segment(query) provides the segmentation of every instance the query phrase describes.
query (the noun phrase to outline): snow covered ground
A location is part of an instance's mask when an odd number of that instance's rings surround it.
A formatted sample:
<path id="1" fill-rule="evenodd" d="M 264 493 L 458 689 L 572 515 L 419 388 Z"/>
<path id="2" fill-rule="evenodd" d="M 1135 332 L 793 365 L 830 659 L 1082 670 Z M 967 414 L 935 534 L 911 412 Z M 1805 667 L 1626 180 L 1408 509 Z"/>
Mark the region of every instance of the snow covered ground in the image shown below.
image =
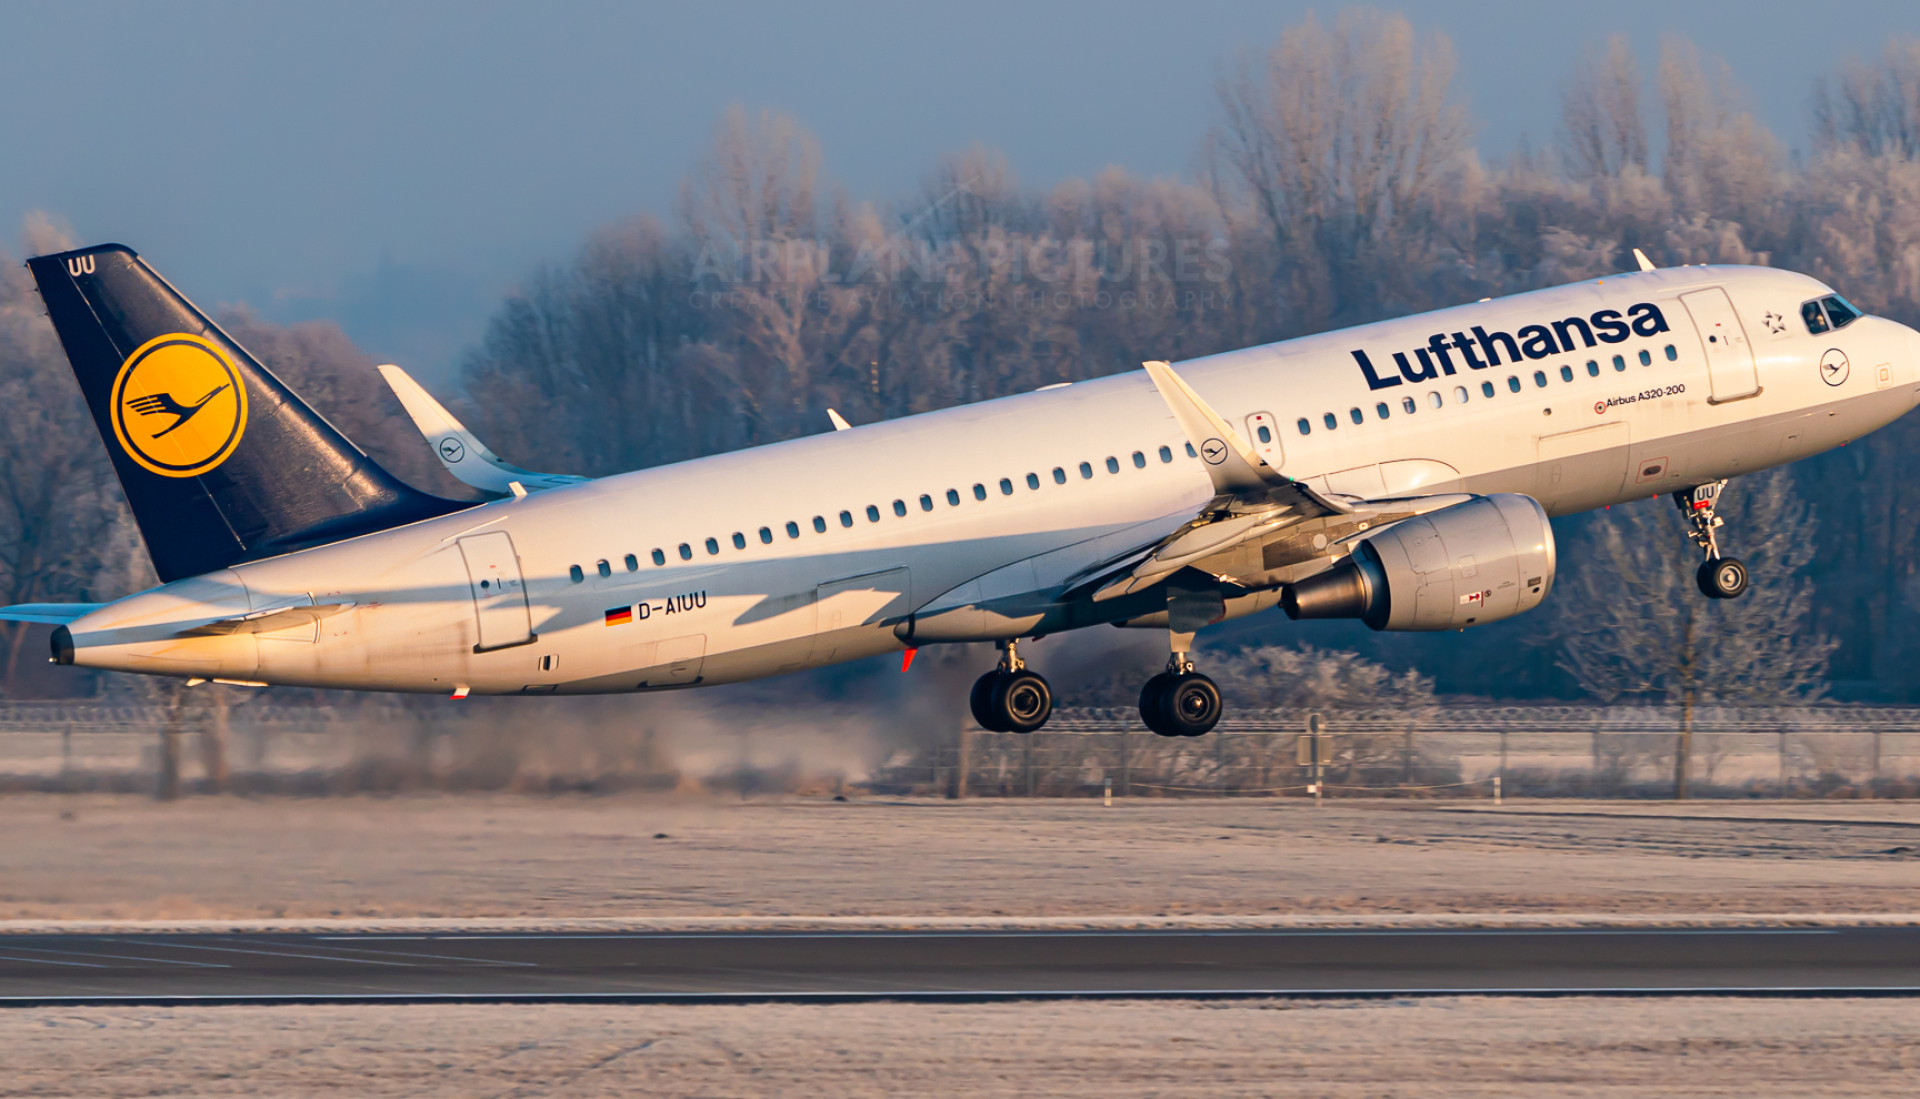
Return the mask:
<path id="1" fill-rule="evenodd" d="M 1049 1003 L 979 1005 L 697 1006 L 682 1007 L 514 1006 L 99 1008 L 0 1012 L 0 1097 L 197 1095 L 382 1098 L 392 1096 L 804 1096 L 865 1097 L 1011 1095 L 1121 1099 L 1136 1096 L 1497 1097 L 1910 1096 L 1920 1061 L 1920 1013 L 1906 1000 L 1675 1000 L 1462 998 L 1395 1002 Z"/>
<path id="2" fill-rule="evenodd" d="M 461 919 L 526 926 L 591 920 L 617 923 L 1024 922 L 1268 921 L 1521 916 L 1622 919 L 1920 913 L 1920 804 L 1887 802 L 1525 802 L 1340 802 L 1317 809 L 1304 800 L 1079 801 L 733 800 L 699 798 L 466 796 L 314 799 L 196 798 L 170 804 L 116 795 L 17 795 L 0 800 L 0 918 L 15 930 L 52 921 L 288 921 L 287 926 L 371 924 L 379 920 Z"/>

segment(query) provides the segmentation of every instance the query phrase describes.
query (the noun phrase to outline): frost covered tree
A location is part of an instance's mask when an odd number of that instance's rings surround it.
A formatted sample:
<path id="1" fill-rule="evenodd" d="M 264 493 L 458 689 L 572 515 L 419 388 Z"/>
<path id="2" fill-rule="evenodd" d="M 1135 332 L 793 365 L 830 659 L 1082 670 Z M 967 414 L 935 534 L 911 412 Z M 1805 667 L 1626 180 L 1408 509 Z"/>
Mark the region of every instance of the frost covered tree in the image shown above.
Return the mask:
<path id="1" fill-rule="evenodd" d="M 1816 520 L 1811 507 L 1794 492 L 1792 475 L 1783 468 L 1734 480 L 1721 495 L 1718 507 L 1730 526 L 1722 531 L 1722 552 L 1746 562 L 1753 578 L 1749 591 L 1737 600 L 1710 600 L 1698 590 L 1694 576 L 1701 556 L 1684 535 L 1685 521 L 1667 497 L 1618 506 L 1601 513 L 1560 549 L 1563 575 L 1554 597 L 1568 608 L 1560 620 L 1561 665 L 1591 695 L 1603 702 L 1629 699 L 1661 701 L 1679 706 L 1681 727 L 1676 764 L 1676 792 L 1684 797 L 1694 709 L 1699 703 L 1792 704 L 1816 700 L 1825 693 L 1827 669 L 1836 643 L 1812 624 L 1813 583 L 1803 573 L 1815 555 Z"/>

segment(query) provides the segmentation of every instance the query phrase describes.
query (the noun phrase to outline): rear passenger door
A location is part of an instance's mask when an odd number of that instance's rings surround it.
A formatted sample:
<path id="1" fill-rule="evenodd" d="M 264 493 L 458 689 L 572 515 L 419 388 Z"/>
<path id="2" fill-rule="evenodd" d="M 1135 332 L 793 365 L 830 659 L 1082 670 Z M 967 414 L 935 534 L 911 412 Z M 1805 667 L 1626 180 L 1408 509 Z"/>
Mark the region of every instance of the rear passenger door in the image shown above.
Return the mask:
<path id="1" fill-rule="evenodd" d="M 1267 464 L 1277 470 L 1283 466 L 1285 460 L 1277 420 L 1270 412 L 1254 412 L 1246 418 L 1248 442 L 1260 454 Z"/>

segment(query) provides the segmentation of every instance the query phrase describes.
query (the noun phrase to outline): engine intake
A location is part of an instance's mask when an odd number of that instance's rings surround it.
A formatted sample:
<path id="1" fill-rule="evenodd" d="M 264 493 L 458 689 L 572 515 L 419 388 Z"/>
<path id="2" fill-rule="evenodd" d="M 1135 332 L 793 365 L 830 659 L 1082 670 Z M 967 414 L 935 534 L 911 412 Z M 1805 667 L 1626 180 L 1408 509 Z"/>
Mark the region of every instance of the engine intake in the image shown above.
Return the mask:
<path id="1" fill-rule="evenodd" d="M 1280 606 L 1293 619 L 1358 618 L 1374 630 L 1415 631 L 1456 629 L 1506 618 L 1537 606 L 1550 591 L 1555 569 L 1555 545 L 1549 519 L 1537 501 L 1519 494 L 1491 494 L 1393 524 L 1360 540 L 1348 558 L 1331 569 L 1285 587 Z"/>

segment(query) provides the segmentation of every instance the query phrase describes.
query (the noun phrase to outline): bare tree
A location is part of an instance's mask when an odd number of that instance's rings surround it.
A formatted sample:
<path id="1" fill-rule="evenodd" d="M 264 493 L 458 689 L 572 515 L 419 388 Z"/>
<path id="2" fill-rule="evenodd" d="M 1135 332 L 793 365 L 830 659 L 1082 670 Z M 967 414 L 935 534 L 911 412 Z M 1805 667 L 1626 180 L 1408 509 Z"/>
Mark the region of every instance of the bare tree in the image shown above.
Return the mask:
<path id="1" fill-rule="evenodd" d="M 1576 180 L 1598 180 L 1617 177 L 1631 170 L 1647 171 L 1649 153 L 1645 123 L 1640 106 L 1640 75 L 1625 35 L 1613 35 L 1607 41 L 1604 51 L 1584 50 L 1562 92 L 1562 142 L 1569 170 Z"/>
<path id="2" fill-rule="evenodd" d="M 1814 93 L 1815 136 L 1824 148 L 1852 147 L 1869 156 L 1891 156 L 1909 160 L 1920 159 L 1920 38 L 1907 37 L 1890 40 L 1877 63 L 1850 58 L 1836 77 L 1818 79 Z"/>

